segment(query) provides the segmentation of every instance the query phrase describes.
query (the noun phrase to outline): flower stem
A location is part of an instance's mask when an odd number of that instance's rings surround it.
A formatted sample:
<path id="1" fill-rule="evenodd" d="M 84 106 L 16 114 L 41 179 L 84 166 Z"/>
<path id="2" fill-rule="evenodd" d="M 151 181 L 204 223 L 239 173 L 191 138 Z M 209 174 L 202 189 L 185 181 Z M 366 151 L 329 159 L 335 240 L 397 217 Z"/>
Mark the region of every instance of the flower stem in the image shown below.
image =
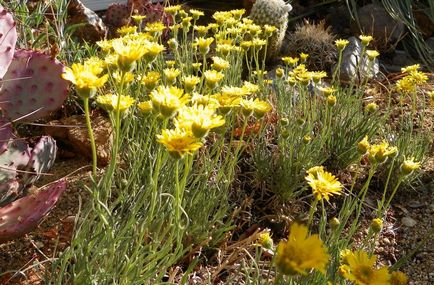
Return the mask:
<path id="1" fill-rule="evenodd" d="M 177 159 L 175 165 L 175 218 L 176 238 L 178 245 L 181 241 L 180 231 L 181 227 L 180 217 L 181 199 L 181 189 L 179 179 L 179 159 Z"/>
<path id="2" fill-rule="evenodd" d="M 310 227 L 312 222 L 314 213 L 315 213 L 316 207 L 318 203 L 319 200 L 314 197 L 314 201 L 312 201 L 310 210 L 309 211 L 308 227 Z"/>
<path id="3" fill-rule="evenodd" d="M 85 115 L 87 130 L 88 128 L 88 133 L 91 146 L 92 154 L 92 173 L 94 177 L 96 177 L 97 171 L 97 157 L 95 140 L 93 130 L 91 124 L 90 114 L 89 107 L 89 98 L 85 98 L 83 99 L 84 105 Z"/>

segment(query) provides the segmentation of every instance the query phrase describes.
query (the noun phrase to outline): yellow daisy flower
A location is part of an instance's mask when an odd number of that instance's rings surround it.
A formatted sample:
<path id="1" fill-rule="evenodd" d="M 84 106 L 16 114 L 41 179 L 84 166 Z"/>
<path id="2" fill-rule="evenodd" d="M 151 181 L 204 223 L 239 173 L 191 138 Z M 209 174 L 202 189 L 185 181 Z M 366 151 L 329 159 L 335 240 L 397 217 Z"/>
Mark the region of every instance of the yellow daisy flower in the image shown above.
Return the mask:
<path id="1" fill-rule="evenodd" d="M 329 256 L 326 248 L 317 234 L 308 236 L 308 228 L 305 226 L 297 223 L 293 223 L 290 228 L 290 233 L 286 242 L 281 241 L 277 247 L 275 262 L 278 270 L 287 275 L 293 275 L 297 274 L 306 275 L 312 269 L 316 269 L 324 274 L 329 260 Z"/>
<path id="2" fill-rule="evenodd" d="M 144 84 L 147 90 L 150 91 L 154 89 L 159 81 L 161 76 L 159 72 L 154 71 L 150 71 L 141 77 L 141 83 Z"/>
<path id="3" fill-rule="evenodd" d="M 202 11 L 197 10 L 193 9 L 189 9 L 191 10 L 189 11 L 192 15 L 193 19 L 196 20 L 200 18 L 198 17 L 204 16 L 204 12 Z"/>
<path id="4" fill-rule="evenodd" d="M 226 96 L 241 97 L 242 97 L 249 94 L 249 92 L 247 89 L 247 88 L 231 86 L 223 86 L 221 89 L 221 93 Z"/>
<path id="5" fill-rule="evenodd" d="M 129 71 L 134 68 L 134 63 L 146 54 L 149 51 L 143 43 L 143 41 L 133 40 L 124 41 L 123 37 L 117 39 L 113 40 L 112 46 L 115 52 L 118 56 L 118 64 L 120 68 L 126 71 Z"/>
<path id="6" fill-rule="evenodd" d="M 235 96 L 226 95 L 222 93 L 217 93 L 219 94 L 215 94 L 211 97 L 218 101 L 219 106 L 219 110 L 224 114 L 227 114 L 233 108 L 234 108 L 238 107 L 241 100 L 241 97 Z"/>
<path id="7" fill-rule="evenodd" d="M 368 157 L 371 162 L 382 163 L 386 161 L 389 156 L 393 156 L 397 154 L 399 152 L 398 151 L 397 147 L 390 147 L 388 143 L 389 142 L 384 141 L 383 142 L 379 144 L 371 145 L 368 150 Z"/>
<path id="8" fill-rule="evenodd" d="M 420 66 L 420 64 L 416 64 L 412 65 L 401 68 L 401 72 L 404 73 L 409 73 L 414 72 L 419 70 Z"/>
<path id="9" fill-rule="evenodd" d="M 97 104 L 101 105 L 104 109 L 110 112 L 111 111 L 117 111 L 124 112 L 134 104 L 135 100 L 135 99 L 130 96 L 127 96 L 121 95 L 119 99 L 119 95 L 111 94 L 105 94 L 107 95 L 102 95 L 97 97 L 96 100 Z M 119 103 L 119 109 L 118 106 L 118 100 L 120 100 Z"/>
<path id="10" fill-rule="evenodd" d="M 368 136 L 366 135 L 363 139 L 363 140 L 358 143 L 357 148 L 359 153 L 363 155 L 368 151 L 371 146 L 368 140 Z"/>
<path id="11" fill-rule="evenodd" d="M 164 117 L 172 117 L 176 111 L 186 105 L 189 101 L 190 97 L 188 94 L 184 94 L 183 90 L 176 87 L 159 86 L 149 94 L 152 103 L 155 109 L 156 107 Z"/>
<path id="12" fill-rule="evenodd" d="M 328 202 L 329 196 L 334 195 L 340 195 L 342 190 L 343 186 L 336 178 L 336 177 L 329 172 L 325 171 L 323 167 L 317 167 L 310 168 L 307 172 L 308 175 L 305 178 L 308 182 L 312 189 L 314 195 L 317 200 L 326 199 Z"/>
<path id="13" fill-rule="evenodd" d="M 401 165 L 400 169 L 402 174 L 407 175 L 411 174 L 413 171 L 419 169 L 421 165 L 420 162 L 415 162 L 413 157 L 412 157 L 408 159 L 405 159 Z"/>
<path id="14" fill-rule="evenodd" d="M 191 99 L 192 104 L 208 106 L 211 108 L 216 109 L 219 107 L 219 103 L 218 100 L 211 96 L 207 95 L 203 95 L 196 92 L 193 92 L 193 95 Z"/>
<path id="15" fill-rule="evenodd" d="M 218 71 L 222 71 L 227 69 L 230 65 L 229 62 L 220 57 L 215 56 L 211 58 L 213 59 L 213 64 L 211 66 L 214 70 Z"/>
<path id="16" fill-rule="evenodd" d="M 362 250 L 360 250 L 349 254 L 346 258 L 347 264 L 340 265 L 340 271 L 344 278 L 353 282 L 358 285 L 390 285 L 390 275 L 387 267 L 385 266 L 375 270 L 374 266 L 376 262 L 376 256 L 369 257 L 367 253 Z"/>
<path id="17" fill-rule="evenodd" d="M 176 68 L 165 68 L 163 71 L 164 74 L 169 84 L 174 84 L 176 80 L 176 79 L 181 73 L 182 72 L 178 69 Z"/>
<path id="18" fill-rule="evenodd" d="M 196 76 L 192 75 L 188 75 L 183 78 L 184 86 L 185 91 L 188 93 L 192 92 L 195 88 L 198 83 L 200 83 L 200 78 Z"/>
<path id="19" fill-rule="evenodd" d="M 349 41 L 345 39 L 339 39 L 335 41 L 335 44 L 338 50 L 340 51 L 344 49 L 349 43 Z"/>
<path id="20" fill-rule="evenodd" d="M 381 54 L 376 50 L 366 50 L 366 55 L 367 55 L 369 60 L 372 61 Z"/>
<path id="21" fill-rule="evenodd" d="M 77 94 L 82 98 L 88 98 L 94 96 L 96 89 L 102 87 L 108 79 L 108 75 L 99 76 L 102 71 L 103 70 L 99 64 L 92 63 L 88 62 L 83 64 L 75 63 L 70 67 L 65 67 L 64 73 L 62 74 L 62 78 L 71 82 L 76 86 Z"/>
<path id="22" fill-rule="evenodd" d="M 137 29 L 137 26 L 124 26 L 122 27 L 121 27 L 116 30 L 117 34 L 122 36 L 128 34 L 136 33 Z"/>
<path id="23" fill-rule="evenodd" d="M 174 15 L 181 10 L 181 5 L 172 5 L 174 6 L 170 6 L 164 7 L 164 12 L 170 14 L 170 15 Z"/>
<path id="24" fill-rule="evenodd" d="M 190 133 L 182 129 L 177 128 L 172 130 L 166 129 L 163 130 L 161 135 L 157 135 L 157 141 L 165 146 L 170 155 L 177 159 L 182 159 L 185 155 L 192 154 L 200 148 L 203 144 L 199 139 L 195 137 Z"/>
<path id="25" fill-rule="evenodd" d="M 224 125 L 225 121 L 223 117 L 215 113 L 216 109 L 208 105 L 194 105 L 191 107 L 185 107 L 179 110 L 178 114 L 175 120 L 175 127 L 185 129 L 191 131 L 195 137 L 200 138 L 206 136 L 211 129 L 217 128 Z"/>
<path id="26" fill-rule="evenodd" d="M 301 62 L 305 62 L 309 56 L 309 54 L 302 53 L 301 52 L 299 56 L 301 61 Z"/>
<path id="27" fill-rule="evenodd" d="M 283 57 L 282 60 L 285 64 L 293 67 L 296 66 L 299 60 L 299 58 L 295 57 L 296 58 L 292 57 L 286 56 L 288 57 Z"/>
<path id="28" fill-rule="evenodd" d="M 137 106 L 140 111 L 144 113 L 149 113 L 153 111 L 153 105 L 151 100 L 147 101 L 146 101 L 138 103 Z"/>
<path id="29" fill-rule="evenodd" d="M 207 38 L 199 37 L 200 38 L 196 38 L 194 44 L 193 42 L 193 46 L 198 47 L 199 51 L 202 55 L 206 55 L 210 50 L 210 46 L 213 42 L 214 40 L 215 39 L 211 37 Z"/>
<path id="30" fill-rule="evenodd" d="M 166 28 L 164 24 L 161 22 L 149 22 L 146 24 L 145 31 L 146 31 L 153 35 L 155 37 L 156 37 L 160 36 L 165 29 Z"/>
<path id="31" fill-rule="evenodd" d="M 361 41 L 362 45 L 366 46 L 370 45 L 369 44 L 373 39 L 374 38 L 370 35 L 360 35 L 359 38 Z"/>
<path id="32" fill-rule="evenodd" d="M 204 26 L 200 25 L 198 26 L 194 26 L 194 31 L 195 29 L 198 33 L 199 37 L 204 37 L 208 32 L 209 28 L 208 26 Z"/>
<path id="33" fill-rule="evenodd" d="M 211 89 L 215 88 L 218 84 L 224 77 L 224 74 L 215 70 L 206 70 L 203 75 L 205 78 L 205 82 L 207 86 Z"/>
<path id="34" fill-rule="evenodd" d="M 408 277 L 403 272 L 397 271 L 395 271 L 391 273 L 391 281 L 390 285 L 407 285 L 408 283 Z"/>

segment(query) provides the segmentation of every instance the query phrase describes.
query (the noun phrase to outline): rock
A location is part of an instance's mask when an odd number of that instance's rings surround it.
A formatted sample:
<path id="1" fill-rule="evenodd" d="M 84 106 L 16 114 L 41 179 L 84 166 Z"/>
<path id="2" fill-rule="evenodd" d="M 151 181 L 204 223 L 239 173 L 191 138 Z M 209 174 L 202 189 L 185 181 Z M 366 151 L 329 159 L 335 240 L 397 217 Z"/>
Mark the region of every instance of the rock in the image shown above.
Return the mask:
<path id="1" fill-rule="evenodd" d="M 410 217 L 403 217 L 401 221 L 404 226 L 409 227 L 414 227 L 417 223 L 417 221 L 416 221 Z"/>
<path id="2" fill-rule="evenodd" d="M 370 78 L 374 77 L 378 74 L 379 70 L 379 62 L 377 58 L 374 60 L 373 64 L 368 64 L 368 59 L 365 55 L 361 60 L 362 46 L 360 40 L 354 37 L 349 37 L 349 45 L 345 48 L 343 52 L 341 65 L 340 70 L 340 79 L 342 80 L 349 81 L 353 79 L 357 82 L 359 82 L 367 76 Z"/>
<path id="3" fill-rule="evenodd" d="M 431 16 L 426 12 L 422 10 L 419 11 L 415 10 L 414 13 L 414 17 L 419 30 L 422 34 L 424 38 L 428 38 L 434 36 L 434 21 L 432 20 L 432 16 Z"/>
<path id="4" fill-rule="evenodd" d="M 96 13 L 89 9 L 79 0 L 71 0 L 68 4 L 68 17 L 67 24 L 71 25 L 84 23 L 86 25 L 78 27 L 74 32 L 77 37 L 86 41 L 93 43 L 102 39 L 106 36 L 107 32 L 107 28 L 101 19 Z"/>
<path id="5" fill-rule="evenodd" d="M 65 144 L 72 147 L 77 153 L 90 159 L 92 158 L 92 155 L 90 141 L 88 137 L 88 131 L 85 125 L 85 119 L 84 115 L 76 115 L 63 119 L 50 122 L 48 126 L 44 128 L 46 133 Z M 113 140 L 113 132 L 111 124 L 109 120 L 100 114 L 91 117 L 97 151 L 98 166 L 106 166 L 109 162 L 111 158 L 111 152 Z M 67 127 L 55 127 L 58 125 L 69 126 Z"/>
<path id="6" fill-rule="evenodd" d="M 361 33 L 372 35 L 374 38 L 373 46 L 382 53 L 393 50 L 396 45 L 403 36 L 405 28 L 405 25 L 400 21 L 398 21 L 391 17 L 382 4 L 373 3 L 364 6 L 358 9 L 358 17 L 360 28 L 356 25 L 352 25 L 352 30 L 353 34 L 359 34 L 361 29 Z"/>
<path id="7" fill-rule="evenodd" d="M 403 50 L 395 50 L 395 52 L 392 61 L 393 65 L 395 65 L 401 67 L 407 66 L 415 63 L 415 61 L 409 57 L 408 53 Z"/>
<path id="8" fill-rule="evenodd" d="M 384 238 L 383 239 L 383 243 L 387 245 L 390 245 L 391 244 L 390 240 L 386 237 Z"/>
<path id="9" fill-rule="evenodd" d="M 425 206 L 426 205 L 416 200 L 412 200 L 408 202 L 407 205 L 411 208 L 420 208 Z"/>

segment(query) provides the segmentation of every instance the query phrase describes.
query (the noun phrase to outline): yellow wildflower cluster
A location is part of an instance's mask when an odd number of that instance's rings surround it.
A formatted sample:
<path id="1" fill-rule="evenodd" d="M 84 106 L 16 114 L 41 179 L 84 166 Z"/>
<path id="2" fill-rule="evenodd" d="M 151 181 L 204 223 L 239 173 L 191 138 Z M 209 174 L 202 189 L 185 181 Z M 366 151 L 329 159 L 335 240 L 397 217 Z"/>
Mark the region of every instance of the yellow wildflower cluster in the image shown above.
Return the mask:
<path id="1" fill-rule="evenodd" d="M 388 158 L 389 157 L 395 156 L 399 153 L 397 147 L 391 147 L 388 142 L 384 141 L 378 144 L 371 145 L 368 140 L 368 136 L 365 136 L 363 140 L 359 142 L 357 146 L 359 153 L 363 155 L 366 154 L 371 162 L 374 163 L 384 163 Z"/>
<path id="2" fill-rule="evenodd" d="M 408 66 L 401 69 L 401 71 L 405 76 L 397 81 L 396 84 L 396 90 L 400 93 L 406 94 L 411 93 L 415 93 L 417 90 L 417 86 L 424 84 L 428 80 L 428 76 L 424 73 L 420 71 L 419 72 L 420 67 L 419 63 L 414 65 Z"/>

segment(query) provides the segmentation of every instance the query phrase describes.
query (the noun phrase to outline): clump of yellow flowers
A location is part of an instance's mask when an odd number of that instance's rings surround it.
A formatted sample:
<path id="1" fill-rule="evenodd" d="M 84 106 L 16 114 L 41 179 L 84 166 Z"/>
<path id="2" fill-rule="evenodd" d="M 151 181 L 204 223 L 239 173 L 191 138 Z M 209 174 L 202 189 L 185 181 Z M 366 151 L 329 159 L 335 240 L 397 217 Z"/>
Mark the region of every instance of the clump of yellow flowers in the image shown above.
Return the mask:
<path id="1" fill-rule="evenodd" d="M 424 73 L 419 70 L 420 69 L 420 65 L 419 64 L 415 64 L 415 65 L 408 66 L 401 69 L 401 71 L 404 75 L 404 77 L 400 79 L 396 82 L 396 90 L 400 93 L 406 94 L 413 93 L 417 91 L 417 87 L 424 83 L 428 81 L 428 76 Z"/>
<path id="2" fill-rule="evenodd" d="M 368 140 L 368 136 L 365 136 L 363 140 L 358 143 L 357 147 L 360 154 L 364 155 L 367 154 L 368 158 L 371 163 L 376 163 L 380 164 L 385 162 L 390 157 L 395 157 L 398 153 L 398 148 L 393 146 L 389 146 L 389 144 L 387 141 L 383 141 L 380 143 L 371 145 Z"/>

